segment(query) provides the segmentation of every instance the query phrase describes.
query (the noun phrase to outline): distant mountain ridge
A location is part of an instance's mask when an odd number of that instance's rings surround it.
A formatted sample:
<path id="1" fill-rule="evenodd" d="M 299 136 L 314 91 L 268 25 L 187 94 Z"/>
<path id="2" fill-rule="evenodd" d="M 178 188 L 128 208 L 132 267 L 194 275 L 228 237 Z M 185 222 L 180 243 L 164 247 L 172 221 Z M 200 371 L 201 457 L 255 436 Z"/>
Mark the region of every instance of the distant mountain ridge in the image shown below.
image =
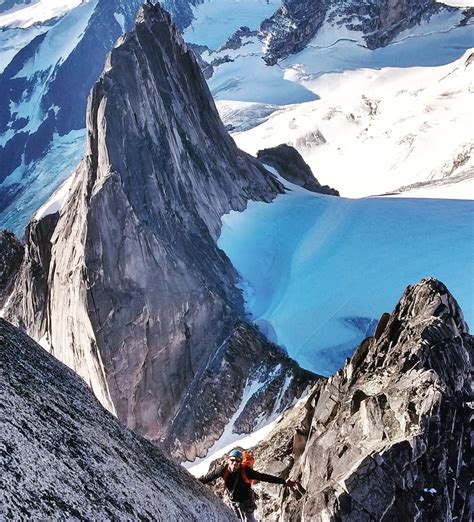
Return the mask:
<path id="1" fill-rule="evenodd" d="M 348 31 L 361 32 L 363 41 L 368 49 L 376 49 L 385 46 L 403 31 L 419 24 L 422 20 L 429 21 L 433 16 L 441 11 L 456 11 L 457 8 L 444 5 L 433 0 L 393 0 L 335 1 L 325 0 L 318 2 L 299 0 L 287 0 L 279 10 L 270 18 L 262 23 L 260 30 L 266 47 L 264 58 L 267 63 L 274 64 L 283 58 L 300 51 L 312 40 L 324 24 L 336 27 L 346 27 Z M 467 13 L 465 21 L 474 14 Z M 349 32 L 346 37 L 351 38 Z"/>
<path id="2" fill-rule="evenodd" d="M 120 34 L 130 29 L 141 1 L 125 2 L 121 0 L 92 0 L 78 4 L 74 0 L 55 7 L 60 18 L 54 18 L 54 9 L 39 22 L 27 18 L 18 26 L 5 24 L 0 41 L 4 69 L 0 76 L 0 223 L 20 235 L 34 212 L 75 168 L 80 160 L 84 144 L 84 114 L 88 92 L 101 71 L 106 55 Z M 224 46 L 217 52 L 209 52 L 203 44 L 193 47 L 207 75 L 212 92 L 217 98 L 283 104 L 312 100 L 317 97 L 293 74 L 282 73 L 279 68 L 265 67 L 262 58 L 269 64 L 293 57 L 298 51 L 311 49 L 313 38 L 333 33 L 336 37 L 352 39 L 368 49 L 377 49 L 391 41 L 408 28 L 417 28 L 419 23 L 433 23 L 433 32 L 450 30 L 453 24 L 471 24 L 472 10 L 447 7 L 429 0 L 392 2 L 371 0 L 363 2 L 306 2 L 302 0 L 289 0 L 273 15 L 265 19 L 257 17 L 259 4 L 249 0 L 241 4 L 242 16 L 255 10 L 253 31 L 226 35 L 221 43 L 230 38 L 234 42 L 231 49 Z M 186 30 L 186 36 L 192 43 L 195 36 L 188 26 L 203 9 L 212 11 L 212 5 L 195 0 L 169 0 L 163 5 L 171 11 L 177 24 Z M 43 4 L 19 4 L 15 12 L 22 21 L 22 10 Z M 452 21 L 437 23 L 439 13 L 452 13 Z M 215 18 L 209 18 L 209 23 L 218 23 L 223 4 L 216 5 Z M 211 29 L 206 31 L 205 16 L 196 35 L 211 34 Z M 259 123 L 258 115 L 251 123 L 242 108 L 245 127 Z M 258 90 L 251 87 L 252 80 L 258 84 Z"/>

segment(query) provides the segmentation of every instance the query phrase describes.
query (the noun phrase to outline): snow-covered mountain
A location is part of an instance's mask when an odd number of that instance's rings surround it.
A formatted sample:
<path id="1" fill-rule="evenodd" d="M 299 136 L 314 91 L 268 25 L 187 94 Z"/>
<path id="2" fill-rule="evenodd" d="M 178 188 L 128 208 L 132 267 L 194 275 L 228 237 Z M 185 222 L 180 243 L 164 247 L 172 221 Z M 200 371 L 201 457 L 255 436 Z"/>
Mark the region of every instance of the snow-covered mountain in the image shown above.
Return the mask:
<path id="1" fill-rule="evenodd" d="M 457 59 L 474 44 L 471 9 L 464 2 L 461 9 L 427 0 L 397 2 L 368 0 L 363 3 L 351 1 L 313 2 L 294 0 L 282 4 L 277 0 L 217 0 L 203 2 L 199 0 L 169 0 L 164 4 L 173 14 L 187 41 L 192 43 L 206 72 L 212 93 L 219 102 L 224 122 L 235 132 L 255 126 L 276 110 L 288 110 L 285 106 L 324 99 L 324 79 L 327 72 L 367 69 L 381 74 L 391 92 L 396 86 L 384 73 L 384 67 L 403 67 L 407 75 L 417 76 L 415 67 L 447 64 Z M 129 28 L 140 1 L 94 0 L 79 3 L 75 0 L 54 2 L 39 1 L 30 3 L 3 2 L 0 14 L 0 141 L 0 224 L 22 235 L 24 227 L 34 212 L 65 179 L 78 163 L 83 153 L 86 97 L 101 69 L 107 52 L 121 33 Z M 455 137 L 461 135 L 464 123 L 461 119 L 450 134 L 451 150 L 442 163 L 437 162 L 433 169 L 446 171 L 466 155 L 465 142 L 454 143 Z M 356 163 L 358 151 L 336 145 L 333 154 L 331 143 L 326 150 L 325 163 L 339 162 L 342 155 L 350 165 Z M 274 144 L 276 139 L 291 144 L 291 140 L 281 138 L 285 128 L 268 132 L 260 145 L 258 135 L 254 135 L 251 150 Z M 389 185 L 390 190 L 409 184 L 427 181 L 424 172 L 420 177 L 412 164 L 404 173 L 404 179 Z M 370 74 L 357 78 L 359 92 L 371 100 Z M 322 181 L 351 196 L 344 186 L 348 177 L 337 187 L 340 176 L 329 180 L 323 171 Z M 400 112 L 411 111 L 413 99 L 407 96 L 396 100 Z M 295 145 L 318 176 L 318 166 L 313 164 L 307 147 Z M 344 97 L 353 80 L 349 75 L 346 89 L 338 94 Z M 398 142 L 388 140 L 386 145 L 398 149 Z M 438 125 L 433 114 L 427 126 Z M 301 106 L 301 111 L 312 111 L 312 106 Z M 379 190 L 374 187 L 365 193 L 375 194 Z M 348 108 L 348 117 L 358 107 Z"/>
<path id="2" fill-rule="evenodd" d="M 2 53 L 5 67 L 0 76 L 0 208 L 2 226 L 21 230 L 39 205 L 60 185 L 77 164 L 83 152 L 86 102 L 91 88 L 104 66 L 105 58 L 119 35 L 131 27 L 140 1 L 125 2 L 121 0 L 91 0 L 84 2 L 38 2 L 0 16 L 0 26 L 7 38 L 3 45 L 11 47 Z"/>
<path id="3" fill-rule="evenodd" d="M 304 82 L 320 97 L 316 101 L 282 107 L 266 117 L 266 121 L 251 130 L 233 133 L 238 145 L 254 155 L 260 148 L 275 146 L 282 142 L 296 147 L 312 168 L 319 181 L 336 187 L 344 196 L 359 197 L 390 192 L 402 192 L 408 196 L 426 195 L 436 197 L 474 199 L 474 139 L 470 129 L 474 120 L 474 49 L 457 60 L 444 66 L 370 69 L 366 68 L 340 73 L 329 73 Z M 224 121 L 231 127 L 236 117 L 231 111 L 234 104 L 230 102 L 219 102 Z"/>
<path id="4" fill-rule="evenodd" d="M 0 84 L 17 98 L 4 109 L 9 147 L 1 153 L 15 166 L 14 144 L 25 140 L 19 166 L 4 180 L 11 193 L 26 189 L 19 176 L 28 151 L 31 173 L 53 175 L 65 165 L 64 150 L 75 159 L 84 133 L 86 137 L 85 156 L 69 180 L 35 215 L 26 229 L 25 249 L 7 232 L 0 239 L 8 251 L 0 260 L 9 266 L 0 271 L 3 313 L 86 379 L 100 400 L 127 425 L 182 460 L 192 460 L 272 420 L 321 378 L 312 371 L 301 369 L 291 355 L 307 368 L 328 373 L 341 366 L 362 338 L 373 333 L 381 313 L 391 308 L 405 286 L 431 274 L 444 280 L 456 294 L 471 324 L 473 317 L 473 201 L 390 198 L 347 199 L 306 191 L 300 184 L 335 194 L 333 179 L 307 180 L 310 169 L 292 148 L 279 147 L 283 160 L 266 150 L 258 155 L 274 166 L 267 168 L 237 147 L 222 123 L 194 56 L 163 9 L 147 3 L 139 11 L 135 29 L 118 39 L 89 98 L 85 132 L 79 128 L 56 140 L 56 129 L 79 117 L 79 104 L 68 112 L 50 93 L 65 93 L 55 81 L 72 58 L 78 73 L 89 44 L 111 29 L 124 30 L 124 20 L 106 0 L 78 5 L 58 20 L 49 20 L 51 29 L 32 40 L 6 67 Z M 392 17 L 397 26 L 379 50 L 365 40 L 371 25 L 350 28 L 348 20 L 324 10 L 324 20 L 300 53 L 297 47 L 279 54 L 272 66 L 278 45 L 262 47 L 263 29 L 241 28 L 215 52 L 197 47 L 215 94 L 235 99 L 219 101 L 236 139 L 253 152 L 286 140 L 308 156 L 326 147 L 338 154 L 337 138 L 348 156 L 345 166 L 372 159 L 366 148 L 348 158 L 351 144 L 372 144 L 372 153 L 397 143 L 392 159 L 395 165 L 403 160 L 404 138 L 411 133 L 415 149 L 433 140 L 441 152 L 428 167 L 437 174 L 417 173 L 424 161 L 413 152 L 415 174 L 396 170 L 397 185 L 387 184 L 387 173 L 376 178 L 381 162 L 355 184 L 373 193 L 422 182 L 468 179 L 472 165 L 470 143 L 462 129 L 470 117 L 458 114 L 471 97 L 471 54 L 463 55 L 472 35 L 469 14 L 428 3 L 401 2 L 400 7 L 415 9 L 408 25 L 397 25 L 401 13 L 383 12 L 384 23 Z M 396 341 L 415 332 L 417 348 L 426 323 L 447 317 L 448 336 L 459 349 L 468 329 L 452 298 L 438 288 L 424 310 L 414 298 L 403 317 L 393 319 L 383 343 L 381 355 L 392 349 L 390 362 L 397 362 Z M 372 351 L 366 362 L 377 383 L 386 376 L 383 357 Z M 335 380 L 339 392 L 351 387 L 354 369 L 350 364 Z M 364 347 L 377 345 L 386 325 L 382 319 L 374 340 L 367 341 L 352 361 L 364 362 Z M 449 128 L 449 139 L 430 130 L 432 112 Z M 413 371 L 409 338 L 401 368 L 391 365 L 387 370 Z M 316 430 L 333 390 L 329 382 L 314 421 Z M 267 37 L 283 24 L 284 9 L 265 24 Z M 24 215 L 40 201 L 38 179 L 32 200 L 21 209 Z M 66 38 L 60 24 L 70 23 L 80 44 Z M 281 33 L 297 43 L 302 29 L 296 23 L 296 32 Z M 336 2 L 335 6 L 353 13 L 355 2 Z M 365 397 L 374 393 L 374 383 L 363 381 Z M 342 186 L 352 171 L 338 166 Z M 194 21 L 200 9 L 209 8 L 210 2 L 192 8 Z M 355 39 L 339 38 L 349 31 L 361 33 Z M 412 415 L 413 406 L 407 403 L 400 416 Z M 337 65 L 343 55 L 351 57 L 350 64 Z M 416 137 L 429 129 L 429 138 L 416 142 Z M 405 315 L 410 316 L 405 330 L 398 327 Z M 340 417 L 324 420 L 344 423 L 346 408 Z M 16 213 L 18 205 L 12 198 L 7 201 Z M 97 13 L 101 5 L 108 14 L 102 18 Z M 426 51 L 435 42 L 437 53 Z M 318 178 L 320 158 L 314 165 Z M 397 114 L 410 107 L 404 118 Z M 416 73 L 413 83 L 406 75 Z"/>
<path id="5" fill-rule="evenodd" d="M 401 2 L 397 7 L 380 2 L 353 2 L 311 3 L 304 10 L 302 2 L 293 2 L 279 11 L 279 15 L 263 23 L 260 32 L 248 32 L 239 37 L 240 45 L 226 45 L 216 52 L 205 51 L 200 54 L 208 64 L 209 84 L 218 104 L 221 116 L 241 147 L 254 155 L 259 149 L 284 143 L 294 146 L 311 166 L 319 181 L 337 188 L 345 196 L 358 197 L 402 189 L 406 192 L 415 186 L 436 180 L 433 186 L 446 185 L 446 177 L 452 185 L 449 190 L 436 190 L 434 197 L 473 197 L 472 152 L 474 145 L 469 123 L 473 120 L 473 83 L 469 49 L 474 48 L 473 8 L 461 10 L 431 2 Z M 319 9 L 319 20 L 308 34 L 306 30 L 312 18 L 311 9 Z M 304 31 L 301 35 L 293 18 L 299 13 Z M 383 31 L 390 19 L 395 30 Z M 278 61 L 277 65 L 266 67 L 264 60 L 271 63 Z M 374 24 L 379 28 L 375 39 Z"/>

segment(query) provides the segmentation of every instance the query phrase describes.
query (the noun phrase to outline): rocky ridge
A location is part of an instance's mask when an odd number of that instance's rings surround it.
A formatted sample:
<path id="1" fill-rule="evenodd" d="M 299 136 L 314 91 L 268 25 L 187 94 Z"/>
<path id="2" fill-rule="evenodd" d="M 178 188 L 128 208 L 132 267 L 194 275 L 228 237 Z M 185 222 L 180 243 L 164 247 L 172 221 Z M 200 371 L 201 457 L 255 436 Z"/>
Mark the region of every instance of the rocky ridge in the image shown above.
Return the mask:
<path id="1" fill-rule="evenodd" d="M 232 513 L 181 467 L 172 463 L 158 448 L 130 431 L 100 405 L 84 382 L 73 372 L 47 353 L 22 332 L 0 318 L 0 369 L 2 429 L 0 433 L 0 473 L 2 486 L 0 490 L 0 517 L 5 520 L 183 520 L 234 520 Z"/>
<path id="2" fill-rule="evenodd" d="M 31 234 L 27 237 L 25 262 L 5 315 L 39 339 L 48 340 L 51 352 L 86 379 L 102 403 L 131 428 L 164 447 L 174 449 L 176 458 L 191 460 L 204 452 L 221 434 L 226 421 L 238 410 L 248 378 L 260 378 L 260 357 L 245 365 L 249 373 L 229 376 L 226 365 L 213 373 L 214 383 L 231 382 L 231 400 L 209 413 L 220 419 L 202 431 L 202 421 L 188 413 L 210 407 L 206 393 L 188 394 L 189 389 L 202 390 L 201 380 L 219 350 L 230 349 L 245 313 L 241 293 L 233 286 L 238 278 L 228 258 L 216 247 L 221 215 L 231 210 L 242 210 L 249 199 L 270 201 L 283 187 L 257 160 L 238 150 L 221 123 L 204 79 L 193 56 L 161 7 L 147 4 L 140 9 L 135 30 L 121 38 L 108 59 L 105 71 L 91 93 L 87 117 L 88 137 L 85 157 L 74 175 L 68 198 L 60 214 L 46 216 L 30 225 L 30 230 L 48 230 L 47 235 Z M 310 382 L 314 375 L 297 370 L 282 351 L 272 362 L 281 369 L 267 378 L 277 397 L 284 393 L 284 405 L 303 392 L 303 376 Z M 257 331 L 248 326 L 246 341 L 267 350 Z M 244 350 L 235 355 L 235 369 L 247 357 Z M 282 385 L 288 382 L 293 383 L 284 391 Z M 201 424 L 190 425 L 191 417 Z"/>
<path id="3" fill-rule="evenodd" d="M 286 144 L 280 144 L 278 146 L 258 151 L 257 156 L 262 162 L 276 169 L 283 178 L 295 184 L 313 192 L 318 193 L 339 196 L 339 191 L 326 185 L 321 185 L 315 177 L 310 167 L 295 148 Z"/>
<path id="4" fill-rule="evenodd" d="M 329 379 L 316 384 L 306 404 L 288 412 L 270 436 L 255 448 L 256 468 L 300 480 L 304 488 L 296 495 L 285 493 L 267 484 L 260 488 L 259 517 L 265 520 L 370 520 L 377 521 L 400 520 L 471 520 L 473 514 L 470 500 L 470 419 L 472 415 L 472 363 L 474 352 L 474 338 L 469 333 L 459 306 L 443 284 L 433 279 L 426 279 L 408 288 L 392 314 L 383 314 L 374 336 L 366 339 L 338 373 Z"/>
<path id="5" fill-rule="evenodd" d="M 242 63 L 242 60 L 258 56 L 262 58 L 267 65 L 276 65 L 289 57 L 306 49 L 311 49 L 311 53 L 303 56 L 300 65 L 305 66 L 307 60 L 312 61 L 311 55 L 317 56 L 319 49 L 324 52 L 341 42 L 348 41 L 370 50 L 378 49 L 396 41 L 399 36 L 406 31 L 406 38 L 411 30 L 415 36 L 420 26 L 424 27 L 421 32 L 432 32 L 429 26 L 432 21 L 434 33 L 439 31 L 440 19 L 443 26 L 443 33 L 471 24 L 474 13 L 474 8 L 460 8 L 445 5 L 434 0 L 369 0 L 359 1 L 336 0 L 332 2 L 325 0 L 314 2 L 307 0 L 288 0 L 270 17 L 262 21 L 258 31 L 249 31 L 245 26 L 238 29 L 219 50 L 213 51 L 207 48 L 200 50 L 196 47 L 196 51 L 200 56 L 200 63 L 208 79 L 221 75 L 219 80 L 210 81 L 214 94 L 225 99 L 225 91 L 229 91 L 230 99 L 234 99 L 233 84 L 238 85 L 242 80 L 239 68 L 224 65 L 230 62 Z M 235 77 L 230 81 L 227 74 L 235 68 Z M 172 9 L 173 16 L 180 18 L 179 11 Z M 318 140 L 324 141 L 324 136 L 313 136 Z M 269 71 L 268 78 L 275 74 Z M 242 94 L 246 100 L 245 90 Z"/>
<path id="6" fill-rule="evenodd" d="M 171 448 L 174 455 L 181 460 L 189 459 L 190 455 L 201 456 L 206 455 L 206 451 L 219 437 L 229 423 L 228 408 L 234 409 L 232 432 L 238 434 L 250 434 L 260 427 L 263 420 L 276 417 L 292 405 L 296 397 L 300 397 L 321 377 L 299 367 L 296 362 L 289 358 L 283 349 L 271 343 L 253 326 L 241 320 L 235 326 L 231 334 L 210 359 L 199 378 L 194 380 L 186 396 L 181 415 L 175 419 L 171 431 L 172 438 L 164 445 Z M 242 398 L 239 410 L 235 410 L 236 398 Z M 188 450 L 180 441 L 187 441 Z M 180 433 L 180 439 L 175 438 L 175 432 Z"/>

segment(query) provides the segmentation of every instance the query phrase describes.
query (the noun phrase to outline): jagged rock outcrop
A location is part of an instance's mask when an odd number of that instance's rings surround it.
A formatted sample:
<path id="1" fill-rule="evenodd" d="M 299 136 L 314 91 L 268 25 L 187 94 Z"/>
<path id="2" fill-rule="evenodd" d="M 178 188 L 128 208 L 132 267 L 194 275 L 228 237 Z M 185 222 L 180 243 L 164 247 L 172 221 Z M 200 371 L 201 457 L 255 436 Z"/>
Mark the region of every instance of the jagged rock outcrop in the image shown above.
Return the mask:
<path id="1" fill-rule="evenodd" d="M 295 184 L 313 192 L 324 194 L 339 196 L 339 191 L 328 186 L 320 184 L 313 174 L 309 165 L 305 162 L 300 154 L 295 148 L 285 144 L 281 144 L 276 147 L 261 150 L 257 152 L 257 156 L 263 163 L 273 167 L 287 180 Z"/>
<path id="2" fill-rule="evenodd" d="M 237 276 L 229 260 L 216 246 L 221 216 L 228 211 L 244 209 L 249 199 L 270 201 L 283 187 L 257 160 L 238 150 L 222 125 L 204 79 L 194 58 L 161 7 L 145 4 L 139 13 L 135 30 L 121 38 L 108 59 L 105 71 L 90 95 L 87 120 L 88 132 L 86 156 L 74 175 L 69 194 L 50 239 L 50 249 L 37 246 L 33 234 L 28 239 L 22 279 L 29 288 L 17 285 L 5 315 L 50 344 L 52 353 L 85 378 L 101 401 L 130 427 L 159 444 L 174 450 L 177 458 L 194 459 L 219 437 L 226 422 L 239 408 L 245 383 L 260 376 L 256 357 L 247 372 L 229 376 L 225 363 L 212 375 L 218 388 L 227 380 L 233 399 L 219 404 L 213 413 L 218 420 L 205 431 L 199 417 L 188 412 L 201 411 L 208 395 L 188 391 L 202 389 L 202 380 L 219 350 L 232 352 L 236 324 L 245 317 L 242 296 L 234 285 Z M 281 353 L 273 362 L 282 368 L 266 381 L 276 389 L 290 383 L 283 402 L 288 404 L 304 390 L 303 375 L 312 380 L 312 374 L 301 372 Z M 47 296 L 41 300 L 44 276 L 37 282 L 29 272 L 34 264 L 29 253 L 47 252 Z M 236 369 L 254 348 L 242 344 L 242 352 L 234 355 Z M 268 348 L 255 333 L 246 337 L 263 351 Z"/>
<path id="3" fill-rule="evenodd" d="M 0 233 L 0 309 L 2 308 L 14 285 L 16 277 L 21 265 L 24 253 L 24 248 L 16 237 L 12 232 L 3 229 Z"/>
<path id="4" fill-rule="evenodd" d="M 316 2 L 309 0 L 286 0 L 280 8 L 274 15 L 263 22 L 260 27 L 260 35 L 266 46 L 265 61 L 271 66 L 279 60 L 304 49 L 324 24 L 332 25 L 336 27 L 344 26 L 350 31 L 361 32 L 363 40 L 369 49 L 374 49 L 385 46 L 404 30 L 415 26 L 423 20 L 431 18 L 434 14 L 447 10 L 451 11 L 457 8 L 444 5 L 433 0 L 378 0 L 352 1 L 339 0 L 335 2 L 324 0 Z"/>
<path id="5" fill-rule="evenodd" d="M 210 520 L 219 521 L 236 519 L 230 511 L 181 467 L 172 463 L 158 448 L 130 431 L 100 405 L 84 382 L 73 372 L 47 353 L 27 336 L 7 322 L 0 318 L 0 370 L 2 431 L 0 429 L 0 472 L 2 479 L 0 502 L 3 520 Z"/>
<path id="6" fill-rule="evenodd" d="M 17 309 L 16 315 L 19 325 L 23 328 L 28 328 L 31 336 L 40 339 L 49 329 L 47 308 L 48 292 L 48 279 L 51 257 L 51 237 L 59 218 L 58 212 L 45 216 L 41 221 L 31 220 L 25 232 L 25 241 L 26 249 L 23 262 L 19 270 L 11 300 L 8 304 L 7 309 Z M 23 318 L 28 318 L 25 323 Z"/>
<path id="7" fill-rule="evenodd" d="M 343 521 L 434 520 L 471 520 L 473 515 L 470 500 L 470 419 L 472 415 L 472 362 L 474 354 L 474 337 L 470 336 L 458 304 L 443 284 L 433 279 L 426 279 L 408 288 L 392 314 L 382 316 L 374 336 L 365 340 L 342 370 L 328 380 L 318 382 L 304 408 L 289 412 L 272 434 L 255 449 L 258 464 L 265 470 L 300 480 L 306 491 L 302 497 L 282 493 L 266 484 L 259 503 L 260 517 L 265 520 L 339 520 Z"/>

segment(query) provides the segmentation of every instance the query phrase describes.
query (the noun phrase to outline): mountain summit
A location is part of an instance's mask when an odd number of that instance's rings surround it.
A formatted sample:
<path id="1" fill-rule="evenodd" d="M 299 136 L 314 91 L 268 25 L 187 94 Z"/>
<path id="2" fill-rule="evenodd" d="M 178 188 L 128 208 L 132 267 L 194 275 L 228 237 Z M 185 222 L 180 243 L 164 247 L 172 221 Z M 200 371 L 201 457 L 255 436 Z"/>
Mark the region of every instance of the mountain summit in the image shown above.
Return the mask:
<path id="1" fill-rule="evenodd" d="M 271 404 L 281 409 L 303 391 L 312 374 L 302 371 L 280 350 L 268 347 L 254 328 L 246 325 L 245 342 L 255 342 L 262 355 L 250 358 L 246 350 L 236 353 L 238 361 L 246 360 L 246 374 L 241 373 L 237 362 L 230 376 L 225 353 L 239 342 L 244 311 L 242 295 L 234 286 L 238 276 L 227 257 L 215 246 L 223 213 L 244 209 L 249 199 L 271 201 L 282 188 L 278 181 L 255 159 L 238 150 L 221 123 L 208 88 L 194 58 L 164 10 L 146 3 L 139 12 L 135 29 L 120 39 L 107 60 L 105 71 L 93 89 L 88 103 L 86 155 L 71 181 L 70 193 L 60 213 L 53 213 L 59 206 L 43 208 L 41 220 L 30 223 L 24 265 L 6 315 L 25 327 L 36 339 L 47 339 L 54 354 L 85 377 L 103 403 L 131 427 L 155 442 L 173 446 L 183 459 L 201 455 L 218 438 L 229 418 L 237 411 L 246 385 L 255 379 L 263 385 L 274 383 Z M 231 394 L 228 404 L 219 404 L 209 425 L 209 401 L 199 385 L 201 378 L 220 380 L 225 371 Z M 184 441 L 180 429 L 190 434 Z M 190 396 L 190 386 L 198 391 Z M 262 372 L 262 364 L 271 367 Z"/>
<path id="2" fill-rule="evenodd" d="M 444 284 L 431 277 L 407 288 L 392 314 L 383 314 L 373 336 L 364 340 L 346 365 L 327 381 L 316 384 L 307 403 L 288 412 L 273 433 L 255 449 L 256 458 L 266 472 L 273 473 L 284 469 L 284 477 L 301 480 L 305 493 L 298 498 L 288 495 L 261 502 L 259 518 L 265 520 L 271 516 L 278 520 L 344 521 L 363 520 L 472 520 L 473 507 L 470 501 L 470 424 L 472 416 L 472 362 L 474 354 L 474 337 L 470 335 L 459 305 Z"/>

